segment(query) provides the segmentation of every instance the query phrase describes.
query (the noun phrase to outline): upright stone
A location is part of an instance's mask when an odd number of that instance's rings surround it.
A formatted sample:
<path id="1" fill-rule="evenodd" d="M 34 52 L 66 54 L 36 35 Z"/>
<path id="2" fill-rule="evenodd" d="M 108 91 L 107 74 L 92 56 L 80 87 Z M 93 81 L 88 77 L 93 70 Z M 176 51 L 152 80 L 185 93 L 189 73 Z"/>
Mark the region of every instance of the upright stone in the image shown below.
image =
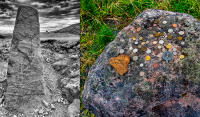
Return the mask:
<path id="1" fill-rule="evenodd" d="M 32 102 L 37 99 L 44 94 L 42 80 L 43 73 L 42 72 L 43 69 L 42 64 L 40 57 L 40 46 L 39 31 L 40 33 L 39 26 L 39 20 L 38 11 L 35 9 L 31 7 L 27 6 L 20 6 L 18 9 L 16 21 L 14 30 L 13 34 L 13 38 L 11 44 L 10 56 L 8 61 L 8 65 L 7 84 L 8 84 L 7 88 L 5 101 L 6 107 L 9 111 L 16 112 L 24 113 L 25 109 L 26 111 L 31 108 L 32 108 L 34 103 L 37 104 Z"/>

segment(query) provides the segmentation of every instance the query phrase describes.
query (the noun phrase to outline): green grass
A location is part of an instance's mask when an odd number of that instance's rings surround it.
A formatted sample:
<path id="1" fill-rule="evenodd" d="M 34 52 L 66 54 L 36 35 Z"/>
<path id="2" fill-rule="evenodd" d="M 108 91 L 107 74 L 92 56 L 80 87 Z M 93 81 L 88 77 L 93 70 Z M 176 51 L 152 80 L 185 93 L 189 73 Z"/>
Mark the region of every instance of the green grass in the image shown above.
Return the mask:
<path id="1" fill-rule="evenodd" d="M 129 24 L 133 21 L 135 17 L 145 10 L 150 8 L 153 9 L 160 9 L 177 12 L 187 13 L 193 16 L 198 19 L 200 19 L 200 4 L 199 0 L 81 0 L 81 12 L 80 16 L 81 20 L 81 91 L 82 91 L 89 69 L 103 50 L 108 43 L 115 39 L 116 33 Z M 86 110 L 81 102 L 81 117 L 94 117 L 94 114 L 92 114 Z"/>

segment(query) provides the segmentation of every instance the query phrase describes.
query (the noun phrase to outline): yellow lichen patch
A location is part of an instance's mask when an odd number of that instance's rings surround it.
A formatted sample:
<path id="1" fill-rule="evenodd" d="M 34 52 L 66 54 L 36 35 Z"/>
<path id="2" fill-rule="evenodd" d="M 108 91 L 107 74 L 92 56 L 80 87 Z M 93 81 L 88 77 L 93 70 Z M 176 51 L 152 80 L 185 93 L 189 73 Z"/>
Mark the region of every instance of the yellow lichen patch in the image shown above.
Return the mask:
<path id="1" fill-rule="evenodd" d="M 182 40 L 184 38 L 180 36 L 176 38 L 179 40 Z"/>
<path id="2" fill-rule="evenodd" d="M 130 57 L 128 55 L 122 54 L 122 55 L 117 56 L 119 57 L 112 57 L 110 58 L 110 62 L 111 66 L 115 67 L 114 68 L 121 76 L 128 71 L 128 65 L 130 61 Z"/>
<path id="3" fill-rule="evenodd" d="M 169 49 L 172 48 L 172 44 L 167 44 L 166 47 L 167 48 Z"/>
<path id="4" fill-rule="evenodd" d="M 148 48 L 143 46 L 141 49 L 144 53 L 147 49 Z"/>
<path id="5" fill-rule="evenodd" d="M 142 37 L 140 37 L 139 40 L 144 40 L 144 38 Z"/>
<path id="6" fill-rule="evenodd" d="M 185 56 L 184 55 L 180 55 L 180 59 L 184 59 Z"/>
<path id="7" fill-rule="evenodd" d="M 155 37 L 159 37 L 160 36 L 160 32 L 156 32 L 155 35 Z"/>
<path id="8" fill-rule="evenodd" d="M 156 24 L 160 23 L 159 22 L 159 20 L 157 19 L 153 22 Z"/>
<path id="9" fill-rule="evenodd" d="M 160 36 L 164 36 L 164 32 L 162 32 L 161 31 Z"/>
<path id="10" fill-rule="evenodd" d="M 170 34 L 166 37 L 168 37 L 168 39 L 172 39 L 172 35 Z"/>
<path id="11" fill-rule="evenodd" d="M 132 39 L 135 40 L 136 40 L 136 36 L 133 36 Z"/>
<path id="12" fill-rule="evenodd" d="M 146 56 L 145 59 L 147 61 L 151 60 L 151 57 L 150 56 Z"/>

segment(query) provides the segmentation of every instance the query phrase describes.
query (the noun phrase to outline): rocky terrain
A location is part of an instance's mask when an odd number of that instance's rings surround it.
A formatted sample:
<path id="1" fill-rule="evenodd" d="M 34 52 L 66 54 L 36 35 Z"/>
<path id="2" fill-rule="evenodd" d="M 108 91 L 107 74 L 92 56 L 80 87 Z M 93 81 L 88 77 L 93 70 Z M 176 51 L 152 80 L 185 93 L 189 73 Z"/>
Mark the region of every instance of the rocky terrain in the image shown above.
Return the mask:
<path id="1" fill-rule="evenodd" d="M 98 58 L 89 71 L 82 95 L 82 99 L 85 107 L 92 112 L 98 117 L 199 117 L 200 115 L 200 67 L 200 22 L 188 14 L 172 12 L 161 10 L 149 9 L 138 15 L 132 23 L 119 32 L 115 40 L 108 44 L 104 51 Z"/>
<path id="2" fill-rule="evenodd" d="M 41 72 L 42 76 L 41 80 L 43 87 L 38 97 L 34 98 L 30 101 L 24 102 L 22 110 L 26 110 L 26 111 L 30 110 L 30 116 L 39 117 L 79 117 L 80 99 L 79 101 L 80 85 L 79 87 L 80 81 L 80 76 L 79 69 L 80 65 L 79 58 L 79 47 L 80 49 L 79 35 L 67 34 L 69 36 L 65 36 L 64 32 L 61 36 L 56 37 L 54 33 L 53 35 L 57 38 L 47 35 L 43 34 L 40 39 L 40 51 L 38 51 L 41 55 L 41 62 L 38 62 L 44 67 L 37 73 Z M 0 44 L 1 60 L 0 62 L 1 66 L 0 77 L 1 75 L 0 92 L 0 103 L 1 101 L 0 110 L 0 117 L 25 117 L 27 116 L 24 112 L 12 111 L 11 112 L 12 108 L 8 108 L 8 104 L 10 101 L 6 98 L 8 94 L 8 88 L 11 84 L 8 81 L 8 68 L 8 63 L 10 55 L 12 39 L 13 38 L 8 37 L 4 38 L 0 38 L 1 42 Z M 16 107 L 21 105 L 17 105 L 21 102 L 18 98 L 12 101 L 16 102 Z M 26 109 L 28 105 L 32 109 Z M 13 109 L 18 111 L 18 108 Z M 22 94 L 19 91 L 18 94 Z M 37 89 L 40 87 L 36 87 Z M 36 89 L 31 89 L 34 90 Z M 14 90 L 9 90 L 12 91 Z M 17 92 L 12 92 L 15 93 Z"/>

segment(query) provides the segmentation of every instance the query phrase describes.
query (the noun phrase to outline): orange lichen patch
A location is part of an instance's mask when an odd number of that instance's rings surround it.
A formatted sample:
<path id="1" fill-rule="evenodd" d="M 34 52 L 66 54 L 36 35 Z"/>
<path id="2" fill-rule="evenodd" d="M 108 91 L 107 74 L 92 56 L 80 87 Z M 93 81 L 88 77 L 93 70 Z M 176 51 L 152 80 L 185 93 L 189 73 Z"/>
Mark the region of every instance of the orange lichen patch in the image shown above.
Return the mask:
<path id="1" fill-rule="evenodd" d="M 110 59 L 110 63 L 114 68 L 121 76 L 128 71 L 128 65 L 130 61 L 130 57 L 128 55 L 122 54 L 122 55 L 117 56 L 119 57 L 111 57 Z"/>
<path id="2" fill-rule="evenodd" d="M 184 38 L 180 36 L 176 38 L 179 40 L 182 40 Z"/>
<path id="3" fill-rule="evenodd" d="M 137 32 L 140 32 L 141 31 L 141 27 L 138 27 L 137 30 Z"/>
<path id="4" fill-rule="evenodd" d="M 172 25 L 175 29 L 178 25 L 176 24 L 172 24 Z"/>
<path id="5" fill-rule="evenodd" d="M 187 93 L 184 97 L 179 99 L 178 102 L 178 103 L 184 107 L 191 106 L 191 107 L 200 108 L 200 98 L 196 97 L 197 96 L 190 94 L 192 93 Z"/>

